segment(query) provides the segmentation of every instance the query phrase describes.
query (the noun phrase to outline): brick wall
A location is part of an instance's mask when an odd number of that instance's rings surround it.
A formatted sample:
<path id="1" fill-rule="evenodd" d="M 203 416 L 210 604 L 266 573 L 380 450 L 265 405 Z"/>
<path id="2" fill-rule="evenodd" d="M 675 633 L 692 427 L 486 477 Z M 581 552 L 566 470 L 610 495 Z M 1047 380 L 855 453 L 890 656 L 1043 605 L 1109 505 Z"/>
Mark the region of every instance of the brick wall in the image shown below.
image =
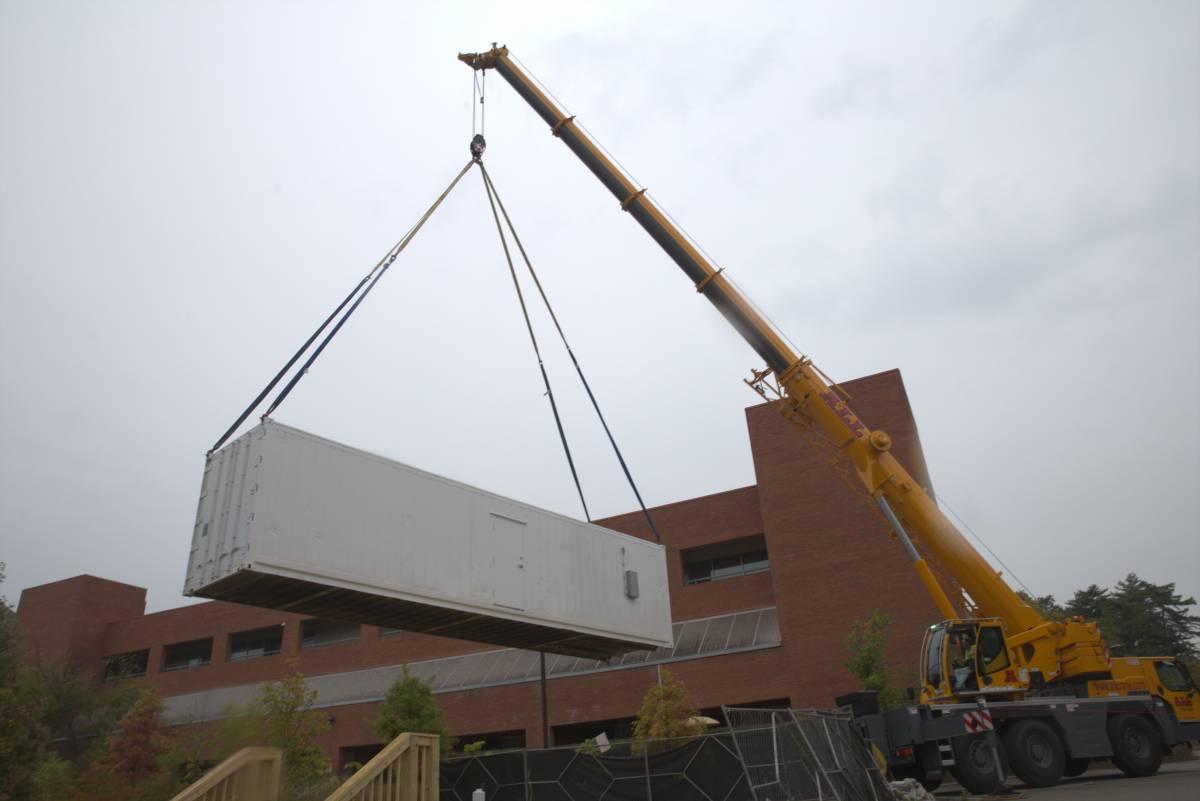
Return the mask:
<path id="1" fill-rule="evenodd" d="M 914 679 L 924 627 L 940 618 L 900 545 L 893 540 L 884 521 L 856 488 L 846 483 L 773 406 L 761 405 L 746 410 L 751 444 L 782 633 L 794 682 L 789 694 L 798 705 L 827 705 L 837 695 L 857 688 L 844 668 L 846 635 L 854 620 L 867 618 L 875 608 L 887 613 L 894 622 L 889 632 L 889 654 L 898 677 Z M 926 487 L 930 484 L 915 424 L 898 370 L 843 383 L 857 414 L 875 430 L 886 430 L 893 438 L 893 455 Z"/>

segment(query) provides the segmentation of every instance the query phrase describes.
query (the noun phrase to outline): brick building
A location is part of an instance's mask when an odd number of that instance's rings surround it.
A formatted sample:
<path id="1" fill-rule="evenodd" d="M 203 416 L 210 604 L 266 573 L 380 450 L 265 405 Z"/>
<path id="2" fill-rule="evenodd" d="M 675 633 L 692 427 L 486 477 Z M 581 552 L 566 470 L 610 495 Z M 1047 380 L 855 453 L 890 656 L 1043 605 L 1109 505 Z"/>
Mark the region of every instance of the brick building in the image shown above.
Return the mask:
<path id="1" fill-rule="evenodd" d="M 667 549 L 675 647 L 631 654 L 607 664 L 571 657 L 547 655 L 550 740 L 555 744 L 575 743 L 604 730 L 613 738 L 626 736 L 646 689 L 655 681 L 657 665 L 666 664 L 685 683 L 696 706 L 717 717 L 720 705 L 828 706 L 834 696 L 856 688 L 843 666 L 849 625 L 879 608 L 891 614 L 890 649 L 901 677 L 915 664 L 923 628 L 939 616 L 905 558 L 874 512 L 769 404 L 745 411 L 757 484 L 654 508 L 652 513 Z M 381 699 L 404 665 L 431 682 L 451 731 L 466 742 L 487 739 L 490 748 L 543 744 L 538 656 L 534 653 L 211 601 L 147 615 L 143 588 L 83 575 L 23 591 L 17 621 L 29 644 L 44 659 L 67 659 L 95 672 L 98 680 L 119 666 L 155 687 L 164 698 L 169 721 L 182 724 L 218 719 L 230 703 L 244 703 L 254 696 L 258 682 L 279 678 L 293 658 L 315 689 L 332 725 L 325 744 L 336 766 L 367 756 L 379 745 L 371 729 Z M 916 427 L 899 372 L 894 370 L 844 383 L 861 417 L 894 436 L 893 452 L 927 488 L 930 484 Z M 640 512 L 595 522 L 636 536 L 650 536 Z"/>

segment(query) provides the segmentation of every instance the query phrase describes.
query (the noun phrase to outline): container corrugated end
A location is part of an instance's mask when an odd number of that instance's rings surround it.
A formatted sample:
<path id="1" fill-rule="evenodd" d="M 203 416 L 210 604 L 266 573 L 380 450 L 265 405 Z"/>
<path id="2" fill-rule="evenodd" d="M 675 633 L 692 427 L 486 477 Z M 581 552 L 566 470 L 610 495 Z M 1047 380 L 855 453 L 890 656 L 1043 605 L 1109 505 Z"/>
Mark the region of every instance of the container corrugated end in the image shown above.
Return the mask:
<path id="1" fill-rule="evenodd" d="M 253 513 L 253 476 L 261 459 L 261 445 L 266 430 L 259 425 L 206 458 L 184 588 L 184 595 L 193 596 L 207 582 L 238 569 L 244 564 L 247 548 L 245 528 Z"/>
<path id="2" fill-rule="evenodd" d="M 195 590 L 193 594 L 212 599 L 365 624 L 524 649 L 600 660 L 604 660 L 630 652 L 652 650 L 653 645 L 610 638 L 419 603 L 250 570 L 241 570 L 221 580 Z"/>

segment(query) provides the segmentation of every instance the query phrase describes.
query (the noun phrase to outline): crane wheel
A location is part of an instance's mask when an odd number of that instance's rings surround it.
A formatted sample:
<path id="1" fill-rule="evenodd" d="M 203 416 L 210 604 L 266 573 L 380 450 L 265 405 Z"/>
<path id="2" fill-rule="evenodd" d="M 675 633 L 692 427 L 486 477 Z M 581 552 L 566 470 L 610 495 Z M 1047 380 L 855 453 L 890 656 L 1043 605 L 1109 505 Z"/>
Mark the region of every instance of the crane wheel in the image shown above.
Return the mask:
<path id="1" fill-rule="evenodd" d="M 994 748 L 987 735 L 983 734 L 957 736 L 950 741 L 955 762 L 952 771 L 957 782 L 970 793 L 980 795 L 988 795 L 997 790 L 1002 784 L 1002 778 L 994 760 L 999 748 Z"/>
<path id="2" fill-rule="evenodd" d="M 1125 713 L 1112 716 L 1108 722 L 1109 739 L 1113 749 L 1112 761 L 1121 771 L 1130 776 L 1139 777 L 1152 775 L 1158 771 L 1163 757 L 1163 745 L 1157 729 L 1144 718 L 1138 715 Z"/>
<path id="3" fill-rule="evenodd" d="M 1046 722 L 1034 719 L 1015 721 L 1007 727 L 1003 734 L 1004 741 L 1013 773 L 1027 785 L 1033 787 L 1047 787 L 1057 785 L 1063 776 L 1066 760 L 1064 745 L 1058 733 Z"/>
<path id="4" fill-rule="evenodd" d="M 1087 770 L 1090 765 L 1091 760 L 1087 758 L 1067 758 L 1063 773 L 1063 778 L 1074 778 L 1080 776 Z"/>

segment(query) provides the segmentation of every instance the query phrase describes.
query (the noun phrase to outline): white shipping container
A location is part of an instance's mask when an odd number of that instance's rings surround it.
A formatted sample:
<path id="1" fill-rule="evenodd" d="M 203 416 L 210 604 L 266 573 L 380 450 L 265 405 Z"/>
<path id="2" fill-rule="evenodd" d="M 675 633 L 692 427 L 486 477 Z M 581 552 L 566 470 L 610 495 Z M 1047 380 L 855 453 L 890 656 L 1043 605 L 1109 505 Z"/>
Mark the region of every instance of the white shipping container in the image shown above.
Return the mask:
<path id="1" fill-rule="evenodd" d="M 206 462 L 184 594 L 344 620 L 529 649 L 598 658 L 671 645 L 672 633 L 664 547 L 515 501 L 268 420 L 210 456 Z"/>

